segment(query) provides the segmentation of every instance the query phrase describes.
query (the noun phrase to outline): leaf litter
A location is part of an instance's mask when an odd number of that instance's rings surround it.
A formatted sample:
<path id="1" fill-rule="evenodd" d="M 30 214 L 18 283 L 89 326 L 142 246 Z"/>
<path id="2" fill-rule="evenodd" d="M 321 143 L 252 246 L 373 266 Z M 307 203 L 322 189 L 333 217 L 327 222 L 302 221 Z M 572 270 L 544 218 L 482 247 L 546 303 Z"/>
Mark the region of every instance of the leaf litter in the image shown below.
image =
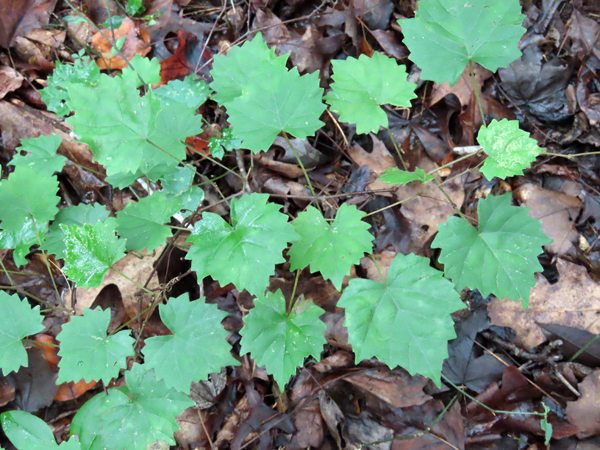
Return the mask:
<path id="1" fill-rule="evenodd" d="M 453 163 L 436 181 L 446 183 L 451 202 L 474 213 L 484 190 L 510 192 L 553 240 L 540 259 L 544 272 L 537 275 L 526 312 L 515 302 L 481 298 L 477 291 L 463 291 L 460 297 L 471 305 L 471 314 L 453 314 L 456 340 L 450 341 L 443 374 L 493 408 L 505 411 L 542 411 L 541 404 L 549 405 L 554 439 L 569 448 L 597 445 L 597 360 L 588 357 L 575 364 L 565 362 L 599 333 L 597 303 L 600 258 L 597 201 L 599 159 L 593 155 L 580 159 L 543 156 L 530 169 L 501 183 L 485 179 L 476 164 Z M 459 403 L 420 376 L 370 360 L 354 361 L 336 291 L 329 281 L 304 269 L 299 275 L 298 291 L 322 307 L 327 346 L 292 373 L 289 386 L 274 383 L 245 357 L 216 376 L 200 412 L 189 406 L 179 418 L 179 425 L 191 429 L 174 437 L 181 446 L 261 447 L 281 445 L 291 448 L 354 447 L 395 437 L 403 440 L 373 444 L 372 448 L 449 448 L 488 448 L 515 448 L 514 433 L 537 449 L 544 440 L 539 416 L 493 415 L 464 396 Z M 290 64 L 302 74 L 319 72 L 321 87 L 333 87 L 331 61 L 371 56 L 378 49 L 407 66 L 408 80 L 421 88 L 410 107 L 381 109 L 410 169 L 430 170 L 458 159 L 455 148 L 474 144 L 481 118 L 465 66 L 449 65 L 457 84 L 428 86 L 418 75 L 433 70 L 427 61 L 410 63 L 401 31 L 412 40 L 420 31 L 393 20 L 412 17 L 414 7 L 385 1 L 351 1 L 352 5 L 254 2 L 227 5 L 159 0 L 148 2 L 148 17 L 124 18 L 113 38 L 125 37 L 122 50 L 128 59 L 135 54 L 159 57 L 162 84 L 197 73 L 208 82 L 212 56 L 260 31 L 266 43 L 281 56 L 291 51 Z M 600 143 L 598 96 L 598 13 L 580 1 L 561 9 L 522 2 L 528 28 L 522 57 L 492 77 L 478 64 L 474 70 L 487 121 L 519 118 L 520 125 L 548 152 L 568 155 L 594 151 Z M 146 197 L 156 187 L 152 179 L 114 191 L 87 148 L 72 139 L 70 125 L 45 110 L 38 91 L 46 87 L 56 58 L 69 65 L 82 47 L 93 46 L 113 70 L 127 65 L 100 34 L 94 37 L 88 26 L 60 20 L 79 14 L 54 2 L 35 2 L 18 12 L 9 0 L 0 0 L 3 13 L 0 40 L 0 123 L 4 168 L 24 139 L 56 133 L 63 139 L 58 152 L 70 160 L 58 176 L 59 207 L 100 202 L 115 216 L 133 199 Z M 332 199 L 341 198 L 370 213 L 393 202 L 403 202 L 367 218 L 375 236 L 378 267 L 366 257 L 341 284 L 366 279 L 382 282 L 399 248 L 441 263 L 431 243 L 440 225 L 457 212 L 444 195 L 417 182 L 393 189 L 375 180 L 388 168 L 403 167 L 386 132 L 378 131 L 365 139 L 335 114 L 320 117 L 326 125 L 317 139 L 300 137 L 310 160 L 310 176 L 318 192 Z M 3 286 L 55 308 L 75 300 L 76 315 L 92 304 L 112 307 L 109 331 L 125 325 L 139 333 L 141 342 L 171 333 L 156 312 L 140 315 L 154 300 L 111 270 L 98 287 L 71 294 L 58 256 L 49 274 L 42 254 L 34 248 L 17 267 L 10 250 L 3 253 Z M 254 305 L 246 294 L 226 285 L 229 278 L 216 270 L 224 286 L 179 279 L 190 265 L 168 245 L 141 259 L 131 252 L 112 265 L 153 292 L 176 286 L 194 301 L 209 290 L 214 304 L 241 320 Z M 255 167 L 247 179 L 251 190 L 269 192 L 280 203 L 281 213 L 295 216 L 311 202 L 303 174 L 293 159 L 281 159 L 282 137 L 273 135 L 287 128 L 276 122 L 270 135 L 256 140 Z M 42 363 L 0 379 L 3 403 L 36 413 L 51 422 L 68 409 L 56 392 L 49 356 L 36 356 Z M 210 177 L 221 177 L 218 185 L 226 195 L 238 195 L 243 187 L 221 167 L 196 154 L 189 156 Z M 125 14 L 114 4 L 108 13 L 105 2 L 88 2 L 90 18 L 112 39 L 112 31 L 101 24 L 110 16 Z M 295 279 L 287 262 L 279 262 L 269 291 L 281 284 L 288 299 Z M 43 320 L 51 342 L 71 313 L 57 309 Z M 227 126 L 221 111 L 205 103 L 199 110 L 219 131 Z M 228 221 L 231 213 L 226 203 L 207 197 L 206 204 Z M 243 128 L 244 103 L 239 100 L 232 122 Z M 244 356 L 236 346 L 239 328 L 230 337 L 236 358 Z M 173 265 L 178 270 L 160 269 L 163 279 L 156 276 L 154 265 Z M 356 179 L 356 189 L 342 191 L 339 187 Z M 225 166 L 235 169 L 239 161 L 224 158 Z M 18 217 L 4 217 L 16 231 Z M 583 354 L 598 355 L 593 343 Z M 275 110 L 269 106 L 263 124 Z M 452 180 L 463 168 L 470 172 Z M 182 397 L 181 409 L 192 404 Z"/>

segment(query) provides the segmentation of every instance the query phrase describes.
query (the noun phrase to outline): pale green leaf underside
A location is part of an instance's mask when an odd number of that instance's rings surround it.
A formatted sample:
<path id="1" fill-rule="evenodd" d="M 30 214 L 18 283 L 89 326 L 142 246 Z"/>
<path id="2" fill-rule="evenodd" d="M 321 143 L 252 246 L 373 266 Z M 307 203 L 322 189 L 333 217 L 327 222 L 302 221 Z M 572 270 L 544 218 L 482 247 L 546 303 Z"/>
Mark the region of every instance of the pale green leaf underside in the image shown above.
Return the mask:
<path id="1" fill-rule="evenodd" d="M 268 293 L 264 298 L 260 296 L 254 299 L 254 307 L 244 319 L 245 324 L 240 332 L 242 336 L 241 345 L 241 354 L 250 353 L 252 358 L 256 359 L 258 366 L 265 366 L 267 372 L 273 375 L 274 379 L 282 389 L 296 371 L 297 367 L 303 365 L 305 358 L 311 355 L 318 359 L 326 342 L 323 332 L 328 328 L 319 318 L 325 311 L 321 308 L 313 304 L 300 314 L 293 313 L 288 317 L 286 311 L 285 298 L 279 289 L 276 293 Z"/>
<path id="2" fill-rule="evenodd" d="M 21 139 L 21 146 L 17 148 L 17 152 L 9 164 L 16 166 L 23 166 L 31 168 L 41 175 L 50 176 L 55 172 L 60 172 L 67 160 L 63 155 L 57 155 L 57 150 L 62 142 L 62 138 L 55 134 L 48 136 L 40 136 L 36 138 L 26 139 Z M 24 156 L 20 154 L 21 150 L 28 153 Z"/>
<path id="3" fill-rule="evenodd" d="M 25 337 L 38 333 L 44 329 L 42 322 L 43 318 L 40 313 L 40 306 L 31 307 L 27 300 L 20 300 L 17 294 L 9 295 L 5 291 L 0 291 L 0 310 L 2 313 L 0 316 L 0 369 L 4 376 L 14 371 L 18 371 L 21 366 L 27 367 L 28 363 L 27 353 L 21 341 Z"/>
<path id="4" fill-rule="evenodd" d="M 110 309 L 103 310 L 99 309 L 91 310 L 84 307 L 83 316 L 72 316 L 70 321 L 62 325 L 62 329 L 56 338 L 61 344 L 58 355 L 62 358 L 59 363 L 59 372 L 57 383 L 84 380 L 86 382 L 102 380 L 106 387 L 111 379 L 117 377 L 120 369 L 126 367 L 126 357 L 135 355 L 133 348 L 135 341 L 130 335 L 130 331 L 122 331 L 107 337 L 107 331 L 111 317 Z"/>
<path id="5" fill-rule="evenodd" d="M 401 170 L 396 167 L 384 171 L 378 180 L 389 184 L 393 186 L 398 184 L 405 185 L 410 182 L 415 181 L 419 181 L 423 183 L 429 182 L 435 178 L 431 175 L 427 174 L 421 169 L 417 167 L 413 172 Z"/>
<path id="6" fill-rule="evenodd" d="M 241 95 L 245 86 L 252 83 L 257 70 L 266 64 L 270 64 L 284 69 L 289 55 L 276 57 L 273 49 L 269 49 L 262 39 L 262 34 L 258 32 L 252 41 L 247 41 L 240 47 L 235 46 L 230 49 L 227 56 L 215 55 L 211 72 L 214 81 L 210 84 L 210 88 L 216 92 L 212 99 L 222 105 L 226 105 Z"/>
<path id="7" fill-rule="evenodd" d="M 10 233 L 19 233 L 23 227 L 26 219 L 33 217 L 37 224 L 44 224 L 53 219 L 58 210 L 56 206 L 61 199 L 55 194 L 58 190 L 58 181 L 56 176 L 40 176 L 32 167 L 18 166 L 8 179 L 1 182 L 0 189 L 0 212 L 1 228 Z"/>
<path id="8" fill-rule="evenodd" d="M 366 214 L 355 207 L 343 204 L 340 208 L 333 223 L 329 225 L 318 210 L 309 206 L 305 211 L 300 213 L 293 223 L 295 231 L 300 235 L 301 239 L 293 243 L 289 251 L 291 266 L 290 270 L 302 269 L 310 265 L 311 274 L 320 270 L 323 277 L 332 281 L 337 290 L 341 290 L 343 277 L 350 274 L 351 266 L 359 263 L 364 254 L 372 251 L 373 236 L 368 231 L 371 225 L 361 220 Z"/>
<path id="9" fill-rule="evenodd" d="M 298 238 L 286 215 L 278 211 L 282 206 L 267 202 L 269 196 L 265 194 L 244 195 L 239 199 L 233 199 L 231 203 L 231 226 L 216 214 L 204 212 L 202 221 L 196 222 L 194 230 L 187 241 L 193 243 L 185 258 L 192 261 L 192 268 L 200 279 L 210 276 L 224 286 L 232 282 L 240 291 L 244 289 L 254 295 L 263 295 L 269 281 L 269 277 L 274 274 L 275 265 L 285 261 L 282 254 L 288 243 Z"/>
<path id="10" fill-rule="evenodd" d="M 181 209 L 181 203 L 177 197 L 168 201 L 164 192 L 156 192 L 151 195 L 141 199 L 137 203 L 131 202 L 121 211 L 117 215 L 117 231 L 119 235 L 127 240 L 126 248 L 139 251 L 145 248 L 150 252 L 166 242 L 167 237 L 172 235 L 171 229 L 164 224 L 169 221 L 171 216 Z"/>
<path id="11" fill-rule="evenodd" d="M 300 76 L 295 67 L 289 71 L 284 67 L 280 67 L 269 64 L 265 64 L 257 69 L 252 84 L 245 86 L 242 94 L 227 105 L 227 111 L 230 116 L 229 121 L 233 127 L 235 135 L 243 139 L 242 147 L 250 149 L 255 153 L 262 150 L 268 150 L 277 135 L 282 132 L 288 133 L 297 138 L 303 139 L 314 134 L 324 124 L 318 119 L 327 106 L 322 102 L 323 89 L 319 87 L 318 73 Z"/>
<path id="12" fill-rule="evenodd" d="M 399 253 L 390 266 L 386 283 L 382 283 L 366 279 L 351 279 L 337 306 L 346 308 L 344 325 L 348 328 L 349 340 L 356 355 L 356 362 L 375 357 L 391 367 L 400 366 L 409 371 L 413 375 L 417 373 L 430 378 L 439 386 L 443 361 L 447 356 L 447 341 L 456 337 L 453 321 L 449 314 L 465 307 L 450 282 L 443 278 L 442 273 L 430 267 L 428 259 L 411 254 L 405 256 Z"/>
<path id="13" fill-rule="evenodd" d="M 190 302 L 185 294 L 175 298 L 169 299 L 166 305 L 159 305 L 159 312 L 164 324 L 174 334 L 167 336 L 157 336 L 146 339 L 143 351 L 147 368 L 153 369 L 158 378 L 164 380 L 166 386 L 189 394 L 191 383 L 207 379 L 210 373 L 219 372 L 223 366 L 240 365 L 230 354 L 231 347 L 227 341 L 228 332 L 222 327 L 221 322 L 228 314 L 219 310 L 217 305 L 204 303 L 204 298 Z"/>
<path id="14" fill-rule="evenodd" d="M 469 60 L 475 61 L 494 73 L 499 67 L 506 67 L 522 55 L 517 45 L 526 30 L 521 24 L 525 16 L 521 14 L 521 8 L 518 0 L 479 0 L 465 3 L 465 0 L 420 0 L 414 19 L 403 19 L 398 21 L 404 35 L 403 42 L 411 52 L 409 58 L 422 70 L 420 78 L 434 81 L 439 84 L 447 81 L 452 86 L 457 82 Z"/>
<path id="15" fill-rule="evenodd" d="M 45 250 L 50 254 L 55 254 L 59 258 L 63 258 L 65 249 L 64 234 L 59 224 L 68 225 L 73 225 L 94 224 L 98 222 L 104 222 L 108 217 L 110 213 L 104 206 L 97 204 L 92 205 L 81 203 L 78 205 L 71 205 L 60 210 L 56 216 L 54 221 L 49 228 L 49 232 L 41 248 Z"/>
<path id="16" fill-rule="evenodd" d="M 535 284 L 534 273 L 543 271 L 537 257 L 542 251 L 542 246 L 553 242 L 541 230 L 541 223 L 528 215 L 528 208 L 511 206 L 511 193 L 500 196 L 490 196 L 479 201 L 478 208 L 479 226 L 478 231 L 463 220 L 456 217 L 449 217 L 447 222 L 438 226 L 439 232 L 432 244 L 432 248 L 441 247 L 440 261 L 445 265 L 445 275 L 454 282 L 457 289 L 461 290 L 465 287 L 479 290 L 483 297 L 493 294 L 500 299 L 507 298 L 517 301 L 521 299 L 524 309 L 528 306 L 530 290 Z"/>
<path id="17" fill-rule="evenodd" d="M 357 133 L 377 132 L 381 126 L 388 127 L 388 121 L 387 114 L 381 109 L 380 105 L 389 104 L 394 106 L 411 107 L 410 100 L 417 97 L 414 92 L 417 87 L 416 83 L 408 82 L 405 66 L 399 66 L 395 60 L 376 51 L 371 58 L 363 54 L 357 59 L 349 57 L 345 60 L 333 60 L 332 91 L 327 94 L 325 99 L 333 111 L 339 114 L 341 121 L 357 125 Z"/>
<path id="18" fill-rule="evenodd" d="M 480 170 L 489 181 L 494 177 L 505 178 L 517 175 L 523 175 L 523 170 L 529 168 L 531 163 L 544 151 L 537 144 L 536 140 L 532 139 L 529 134 L 519 128 L 519 121 L 503 119 L 499 122 L 494 119 L 488 126 L 480 129 L 477 139 L 483 150 L 488 156 Z"/>
<path id="19" fill-rule="evenodd" d="M 147 450 L 147 444 L 157 441 L 164 441 L 171 445 L 176 445 L 173 435 L 179 428 L 175 418 L 187 408 L 193 406 L 194 402 L 183 393 L 167 388 L 164 382 L 158 379 L 142 365 L 134 364 L 133 368 L 125 373 L 126 387 L 121 387 L 108 389 L 108 396 L 102 391 L 83 405 L 73 419 L 70 433 L 78 435 L 82 448 L 89 450 L 123 449 L 134 450 Z"/>
<path id="20" fill-rule="evenodd" d="M 98 222 L 92 225 L 86 224 L 79 226 L 60 225 L 65 237 L 66 250 L 64 271 L 70 279 L 80 287 L 98 287 L 102 282 L 109 267 L 125 255 L 125 240 L 116 238 L 114 227 L 108 224 Z"/>

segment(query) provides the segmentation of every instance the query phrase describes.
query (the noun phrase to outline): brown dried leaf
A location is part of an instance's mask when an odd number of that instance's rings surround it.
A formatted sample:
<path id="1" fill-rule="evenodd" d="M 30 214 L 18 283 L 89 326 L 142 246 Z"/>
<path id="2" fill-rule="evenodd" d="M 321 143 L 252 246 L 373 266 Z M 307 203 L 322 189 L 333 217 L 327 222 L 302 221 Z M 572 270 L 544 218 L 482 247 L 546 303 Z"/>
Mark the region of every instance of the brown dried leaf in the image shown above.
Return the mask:
<path id="1" fill-rule="evenodd" d="M 455 85 L 452 88 L 447 81 L 441 84 L 434 84 L 433 89 L 429 103 L 429 107 L 433 105 L 449 94 L 455 94 L 458 98 L 462 106 L 468 105 L 473 91 L 473 85 L 468 65 L 464 70 L 461 76 Z M 474 69 L 475 82 L 479 93 L 481 93 L 481 88 L 485 80 L 493 75 L 493 73 L 476 63 Z"/>
<path id="2" fill-rule="evenodd" d="M 563 260 L 558 258 L 557 267 L 560 278 L 556 284 L 550 284 L 542 274 L 536 274 L 536 286 L 532 288 L 530 298 L 529 309 L 524 310 L 519 303 L 507 300 L 495 300 L 488 305 L 488 312 L 493 325 L 506 326 L 513 328 L 516 332 L 516 343 L 526 349 L 530 349 L 544 342 L 546 338 L 536 322 L 545 324 L 549 323 L 579 328 L 595 334 L 600 332 L 600 306 L 597 300 L 600 296 L 600 285 L 592 280 L 584 267 Z"/>
<path id="3" fill-rule="evenodd" d="M 554 241 L 546 246 L 546 251 L 559 256 L 569 253 L 573 250 L 573 245 L 577 240 L 579 235 L 575 228 L 575 221 L 584 204 L 579 198 L 562 193 L 544 189 L 537 185 L 528 183 L 514 191 L 514 197 L 524 206 L 530 208 L 529 216 L 542 222 L 542 231 Z"/>
<path id="4" fill-rule="evenodd" d="M 56 0 L 0 0 L 0 46 L 8 48 L 13 37 L 23 36 L 35 28 L 39 27 L 41 23 L 48 23 L 49 16 L 53 11 L 56 4 Z"/>
<path id="5" fill-rule="evenodd" d="M 18 72 L 12 68 L 7 66 L 0 66 L 0 99 L 4 98 L 7 93 L 15 91 L 21 87 L 25 78 Z"/>
<path id="6" fill-rule="evenodd" d="M 581 439 L 600 434 L 600 409 L 598 406 L 600 403 L 600 370 L 596 370 L 587 376 L 579 385 L 579 389 L 582 395 L 576 402 L 567 402 L 567 420 L 579 430 L 577 436 Z"/>
<path id="7" fill-rule="evenodd" d="M 134 22 L 130 18 L 126 17 L 119 28 L 114 31 L 114 42 L 118 41 L 121 37 L 126 36 L 124 43 L 120 50 L 128 61 L 132 59 L 135 54 L 142 56 L 146 56 L 151 50 L 149 33 L 144 29 L 135 26 Z M 119 54 L 115 54 L 111 59 L 110 55 L 113 49 L 112 44 L 108 41 L 98 32 L 92 38 L 92 46 L 103 55 L 96 60 L 97 65 L 102 69 L 122 69 L 127 67 L 127 63 Z M 106 29 L 102 32 L 112 40 L 113 37 L 111 31 Z"/>
<path id="8" fill-rule="evenodd" d="M 397 166 L 396 165 L 394 158 L 385 146 L 383 142 L 378 139 L 374 134 L 370 134 L 373 142 L 373 148 L 371 154 L 356 144 L 348 149 L 348 153 L 357 165 L 362 166 L 368 166 L 371 172 L 369 189 L 373 190 L 380 189 L 389 189 L 389 184 L 376 180 L 384 171 Z"/>

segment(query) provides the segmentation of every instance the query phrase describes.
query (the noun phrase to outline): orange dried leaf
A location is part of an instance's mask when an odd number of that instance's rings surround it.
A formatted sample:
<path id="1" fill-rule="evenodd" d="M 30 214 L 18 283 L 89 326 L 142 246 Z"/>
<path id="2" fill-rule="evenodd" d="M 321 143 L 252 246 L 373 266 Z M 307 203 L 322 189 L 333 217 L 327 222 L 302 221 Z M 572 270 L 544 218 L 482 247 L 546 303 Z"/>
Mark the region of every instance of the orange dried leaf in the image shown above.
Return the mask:
<path id="1" fill-rule="evenodd" d="M 114 31 L 114 37 L 115 42 L 125 35 L 125 40 L 120 50 L 129 62 L 136 53 L 143 57 L 151 51 L 150 42 L 150 34 L 145 30 L 135 26 L 134 22 L 129 18 L 125 18 L 119 28 Z M 127 62 L 117 53 L 112 57 L 110 56 L 113 49 L 112 44 L 104 38 L 99 31 L 92 38 L 92 44 L 94 48 L 100 52 L 102 56 L 96 60 L 97 65 L 102 69 L 122 69 L 127 67 Z M 103 34 L 111 39 L 113 34 L 110 30 L 102 30 Z"/>

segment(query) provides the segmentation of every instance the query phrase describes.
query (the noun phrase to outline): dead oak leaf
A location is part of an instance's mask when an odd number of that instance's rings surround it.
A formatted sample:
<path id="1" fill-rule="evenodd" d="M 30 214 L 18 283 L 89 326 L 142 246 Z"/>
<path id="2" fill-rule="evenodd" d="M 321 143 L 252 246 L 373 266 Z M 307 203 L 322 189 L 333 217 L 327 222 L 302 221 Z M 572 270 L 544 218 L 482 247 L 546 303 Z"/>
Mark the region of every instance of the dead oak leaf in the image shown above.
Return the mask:
<path id="1" fill-rule="evenodd" d="M 488 313 L 492 321 L 492 325 L 507 326 L 515 330 L 516 334 L 516 344 L 528 349 L 535 347 L 546 340 L 542 330 L 536 323 L 562 325 L 581 329 L 597 335 L 600 331 L 600 305 L 597 300 L 600 296 L 600 285 L 592 280 L 587 273 L 586 269 L 582 266 L 558 259 L 557 267 L 560 278 L 556 284 L 550 284 L 542 274 L 536 274 L 536 285 L 532 288 L 528 310 L 523 310 L 520 303 L 497 299 L 491 302 L 488 307 Z"/>

